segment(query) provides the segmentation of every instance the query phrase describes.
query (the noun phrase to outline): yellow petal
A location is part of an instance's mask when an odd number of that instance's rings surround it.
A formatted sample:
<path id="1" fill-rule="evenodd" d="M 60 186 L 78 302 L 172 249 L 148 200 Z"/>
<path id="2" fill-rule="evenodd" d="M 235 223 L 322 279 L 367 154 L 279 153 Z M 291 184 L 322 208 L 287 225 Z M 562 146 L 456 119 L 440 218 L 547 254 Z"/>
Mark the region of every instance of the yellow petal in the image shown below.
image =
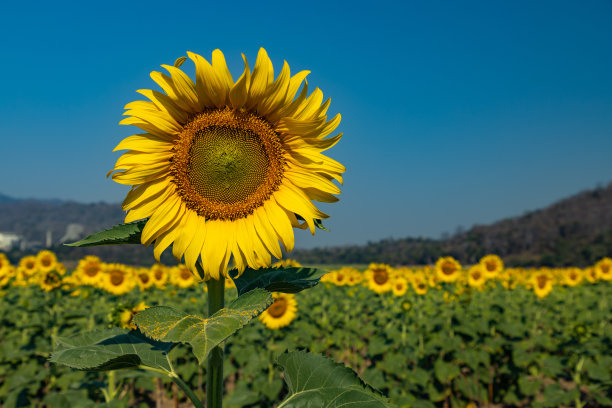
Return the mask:
<path id="1" fill-rule="evenodd" d="M 181 207 L 181 201 L 176 197 L 171 197 L 159 206 L 154 212 L 146 223 L 141 235 L 141 242 L 146 246 L 150 245 L 154 240 L 176 222 L 178 217 L 177 213 Z"/>
<path id="2" fill-rule="evenodd" d="M 168 186 L 168 181 L 165 179 L 161 179 L 146 183 L 136 187 L 129 191 L 122 205 L 122 209 L 126 211 L 139 205 L 145 201 L 156 197 L 162 193 Z"/>
<path id="3" fill-rule="evenodd" d="M 278 109 L 280 105 L 284 103 L 290 81 L 290 71 L 289 66 L 285 60 L 283 68 L 276 81 L 270 86 L 266 96 L 260 101 L 257 107 L 258 115 L 265 116 Z"/>
<path id="4" fill-rule="evenodd" d="M 181 233 L 174 242 L 172 250 L 173 255 L 176 260 L 180 261 L 188 246 L 196 233 L 197 227 L 199 223 L 197 219 L 198 215 L 192 210 L 188 209 L 187 208 L 179 226 Z"/>
<path id="5" fill-rule="evenodd" d="M 274 231 L 267 218 L 265 212 L 265 208 L 259 207 L 254 211 L 253 216 L 255 227 L 258 235 L 268 249 L 276 258 L 281 259 L 282 257 L 282 252 L 278 241 L 278 237 Z"/>
<path id="6" fill-rule="evenodd" d="M 224 107 L 226 104 L 226 98 L 227 94 L 225 85 L 217 75 L 215 71 L 208 61 L 199 55 L 189 52 L 188 51 L 188 56 L 193 60 L 196 66 L 196 89 L 198 90 L 198 94 L 210 101 L 218 108 Z"/>
<path id="7" fill-rule="evenodd" d="M 189 114 L 178 106 L 172 99 L 165 94 L 154 90 L 141 89 L 136 91 L 140 93 L 151 100 L 155 104 L 158 109 L 166 112 L 174 118 L 178 123 L 185 124 L 189 118 Z"/>
<path id="8" fill-rule="evenodd" d="M 223 84 L 224 84 L 227 92 L 231 89 L 234 83 L 230 72 L 227 66 L 226 61 L 222 52 L 218 48 L 212 52 L 212 66 L 215 71 Z"/>
<path id="9" fill-rule="evenodd" d="M 182 110 L 191 113 L 195 113 L 201 109 L 195 109 L 186 101 L 181 98 L 181 94 L 177 89 L 172 78 L 162 73 L 157 71 L 152 71 L 150 76 L 162 89 L 173 102 Z"/>
<path id="10" fill-rule="evenodd" d="M 251 76 L 250 69 L 244 54 L 242 54 L 245 66 L 243 73 L 236 83 L 231 89 L 229 95 L 230 103 L 234 109 L 239 109 L 243 107 L 246 103 L 248 97 L 248 93 L 251 80 Z"/>
<path id="11" fill-rule="evenodd" d="M 183 100 L 195 111 L 199 110 L 200 108 L 198 97 L 195 89 L 195 85 L 191 79 L 180 69 L 176 67 L 167 65 L 161 65 L 170 73 L 176 91 L 178 96 Z"/>
<path id="12" fill-rule="evenodd" d="M 251 84 L 249 90 L 249 97 L 247 103 L 247 108 L 250 109 L 256 106 L 265 95 L 268 87 L 273 82 L 274 78 L 273 66 L 265 49 L 260 48 L 251 79 Z"/>
<path id="13" fill-rule="evenodd" d="M 263 205 L 271 225 L 272 225 L 285 249 L 288 252 L 292 251 L 294 244 L 294 237 L 292 227 L 287 216 L 275 199 L 273 194 Z"/>
<path id="14" fill-rule="evenodd" d="M 174 146 L 165 139 L 163 139 L 147 133 L 143 133 L 130 136 L 122 140 L 113 151 L 114 152 L 120 150 L 133 150 L 143 152 L 155 152 L 168 151 Z"/>
<path id="15" fill-rule="evenodd" d="M 185 252 L 185 264 L 190 270 L 195 271 L 196 269 L 195 265 L 199 258 L 202 250 L 202 247 L 205 241 L 206 237 L 211 231 L 208 230 L 208 223 L 202 218 L 198 217 L 197 222 L 197 226 L 196 231 L 194 235 Z"/>

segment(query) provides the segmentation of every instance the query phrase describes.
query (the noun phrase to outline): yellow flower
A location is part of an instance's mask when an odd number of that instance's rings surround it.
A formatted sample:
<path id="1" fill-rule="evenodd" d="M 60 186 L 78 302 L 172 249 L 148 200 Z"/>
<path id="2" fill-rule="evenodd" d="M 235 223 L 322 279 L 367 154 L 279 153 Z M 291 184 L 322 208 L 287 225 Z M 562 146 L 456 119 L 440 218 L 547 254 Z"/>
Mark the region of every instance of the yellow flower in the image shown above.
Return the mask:
<path id="1" fill-rule="evenodd" d="M 23 275 L 29 278 L 30 277 L 34 275 L 37 271 L 37 261 L 36 257 L 32 255 L 28 255 L 20 259 L 19 266 L 19 268 L 23 271 Z"/>
<path id="2" fill-rule="evenodd" d="M 102 272 L 104 265 L 97 256 L 93 256 L 89 255 L 80 260 L 77 266 L 76 271 L 78 278 L 83 284 L 88 285 L 96 286 L 101 283 L 101 279 L 103 275 Z"/>
<path id="3" fill-rule="evenodd" d="M 118 183 L 133 186 L 123 203 L 123 209 L 128 211 L 125 222 L 149 218 L 141 236 L 143 245 L 154 243 L 156 260 L 169 245 L 177 261 L 184 257 L 187 268 L 196 273 L 196 264 L 200 258 L 206 279 L 219 279 L 228 272 L 227 267 L 231 257 L 240 272 L 248 266 L 254 268 L 271 265 L 271 255 L 280 259 L 282 255 L 279 239 L 286 251 L 292 251 L 294 244 L 293 228 L 308 228 L 314 234 L 317 219 L 328 218 L 311 201 L 336 202 L 340 189 L 332 180 L 342 183 L 343 165 L 321 154 L 340 140 L 341 135 L 327 137 L 340 123 L 340 114 L 327 121 L 329 101 L 323 102 L 323 93 L 317 88 L 308 96 L 307 83 L 302 84 L 309 71 L 303 71 L 291 76 L 287 62 L 275 81 L 272 64 L 265 50 L 260 48 L 252 73 L 244 57 L 245 67 L 239 79 L 234 81 L 227 67 L 223 53 L 219 50 L 212 52 L 212 65 L 200 55 L 188 52 L 188 56 L 195 64 L 195 83 L 178 67 L 162 65 L 169 73 L 152 72 L 151 77 L 164 91 L 139 90 L 149 100 L 129 103 L 122 124 L 137 126 L 146 132 L 125 138 L 114 150 L 129 150 L 117 160 L 112 177 Z"/>
<path id="4" fill-rule="evenodd" d="M 428 283 L 426 278 L 422 273 L 418 272 L 413 275 L 411 280 L 411 284 L 416 294 L 421 295 L 422 295 L 426 294 L 429 288 Z"/>
<path id="5" fill-rule="evenodd" d="M 372 263 L 366 271 L 365 276 L 367 283 L 368 288 L 375 292 L 379 294 L 391 291 L 392 289 L 392 269 L 389 265 Z"/>
<path id="6" fill-rule="evenodd" d="M 605 257 L 599 261 L 595 265 L 595 269 L 597 269 L 597 273 L 600 279 L 608 281 L 612 281 L 612 258 Z"/>
<path id="7" fill-rule="evenodd" d="M 38 279 L 39 286 L 43 289 L 48 292 L 55 289 L 60 287 L 62 284 L 62 278 L 59 272 L 55 270 L 50 270 L 42 272 L 39 276 Z"/>
<path id="8" fill-rule="evenodd" d="M 539 298 L 543 298 L 547 296 L 551 292 L 553 288 L 553 280 L 548 271 L 544 270 L 536 273 L 532 276 L 531 281 L 533 288 L 534 292 Z"/>
<path id="9" fill-rule="evenodd" d="M 584 274 L 584 278 L 590 283 L 594 283 L 598 281 L 600 277 L 599 278 L 599 273 L 597 268 L 593 267 L 589 267 L 585 269 Z"/>
<path id="10" fill-rule="evenodd" d="M 166 283 L 168 279 L 169 274 L 166 266 L 159 264 L 155 264 L 151 266 L 151 275 L 153 279 L 155 286 L 159 288 L 163 288 Z"/>
<path id="11" fill-rule="evenodd" d="M 485 269 L 482 264 L 476 264 L 469 268 L 467 280 L 470 287 L 481 288 L 484 284 L 486 282 Z"/>
<path id="12" fill-rule="evenodd" d="M 46 272 L 55 269 L 57 262 L 57 258 L 55 254 L 51 251 L 47 250 L 41 250 L 36 257 L 37 267 L 40 272 Z"/>
<path id="13" fill-rule="evenodd" d="M 492 279 L 502 272 L 504 268 L 503 262 L 499 256 L 495 255 L 485 255 L 479 262 L 482 267 L 482 271 L 487 279 Z"/>
<path id="14" fill-rule="evenodd" d="M 561 282 L 565 285 L 572 287 L 577 286 L 582 280 L 584 276 L 582 270 L 578 268 L 573 267 L 565 270 L 563 274 L 562 280 Z"/>
<path id="15" fill-rule="evenodd" d="M 197 283 L 195 275 L 184 265 L 180 264 L 175 267 L 171 268 L 170 273 L 170 280 L 172 284 L 181 288 L 187 288 L 196 285 Z"/>
<path id="16" fill-rule="evenodd" d="M 395 296 L 400 297 L 398 296 L 403 296 L 406 292 L 408 288 L 408 282 L 405 277 L 399 276 L 398 276 L 393 279 L 392 286 L 392 291 L 394 295 Z"/>
<path id="17" fill-rule="evenodd" d="M 435 265 L 435 270 L 436 276 L 440 281 L 445 282 L 453 282 L 460 278 L 461 270 L 461 264 L 452 257 L 442 257 L 438 259 Z"/>
<path id="18" fill-rule="evenodd" d="M 154 285 L 154 281 L 148 268 L 138 268 L 135 272 L 136 281 L 139 287 L 142 291 L 146 290 Z"/>
<path id="19" fill-rule="evenodd" d="M 5 268 L 8 269 L 11 265 L 7 257 L 4 253 L 0 253 L 0 273 L 2 273 L 2 272 Z"/>
<path id="20" fill-rule="evenodd" d="M 136 283 L 133 277 L 133 270 L 125 265 L 119 264 L 104 264 L 104 272 L 102 285 L 104 289 L 113 294 L 120 295 L 130 292 L 135 287 Z"/>
<path id="21" fill-rule="evenodd" d="M 342 269 L 334 271 L 332 277 L 333 277 L 333 281 L 332 282 L 337 286 L 343 286 L 347 284 L 348 282 L 348 272 Z"/>
<path id="22" fill-rule="evenodd" d="M 287 326 L 295 319 L 297 310 L 297 302 L 293 294 L 274 292 L 272 294 L 274 301 L 258 318 L 268 329 L 275 330 Z"/>

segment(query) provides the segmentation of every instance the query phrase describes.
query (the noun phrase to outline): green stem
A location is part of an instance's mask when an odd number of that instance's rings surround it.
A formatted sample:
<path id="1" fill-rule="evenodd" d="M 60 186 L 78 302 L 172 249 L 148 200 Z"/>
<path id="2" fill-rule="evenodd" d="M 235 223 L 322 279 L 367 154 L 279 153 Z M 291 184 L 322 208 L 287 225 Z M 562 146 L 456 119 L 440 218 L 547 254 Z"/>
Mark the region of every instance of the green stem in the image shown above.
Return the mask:
<path id="1" fill-rule="evenodd" d="M 168 371 L 152 367 L 142 365 L 137 368 L 157 373 L 170 378 L 184 391 L 188 398 L 189 398 L 196 408 L 205 408 L 203 404 L 200 400 L 187 384 L 175 373 L 173 369 L 169 373 Z"/>
<path id="2" fill-rule="evenodd" d="M 111 369 L 108 373 L 108 394 L 109 402 L 115 399 L 116 393 L 117 393 L 115 379 L 115 371 Z"/>
<path id="3" fill-rule="evenodd" d="M 191 401 L 194 404 L 195 408 L 205 408 L 201 401 L 200 401 L 196 395 L 192 390 L 176 373 L 173 372 L 168 375 L 184 392 Z"/>
<path id="4" fill-rule="evenodd" d="M 207 363 L 207 377 L 206 388 L 207 408 L 222 408 L 223 382 L 223 350 L 221 346 L 217 346 L 210 351 Z M 225 284 L 224 280 L 218 280 L 210 279 L 206 282 L 208 289 L 208 315 L 209 317 L 219 310 L 223 308 L 224 304 Z"/>

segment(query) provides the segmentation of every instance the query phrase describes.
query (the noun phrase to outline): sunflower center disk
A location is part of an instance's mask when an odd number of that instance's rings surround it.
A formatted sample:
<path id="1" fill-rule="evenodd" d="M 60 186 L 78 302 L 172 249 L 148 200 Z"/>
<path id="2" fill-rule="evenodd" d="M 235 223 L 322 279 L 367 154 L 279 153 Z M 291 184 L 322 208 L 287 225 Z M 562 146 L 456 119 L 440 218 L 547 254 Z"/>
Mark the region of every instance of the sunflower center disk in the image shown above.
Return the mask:
<path id="1" fill-rule="evenodd" d="M 269 314 L 273 317 L 278 318 L 284 315 L 285 312 L 287 308 L 287 302 L 286 300 L 281 298 L 282 299 L 276 299 L 274 303 L 267 310 Z"/>
<path id="2" fill-rule="evenodd" d="M 233 220 L 247 216 L 264 203 L 281 184 L 285 161 L 279 137 L 268 123 L 263 119 L 250 113 L 238 112 L 228 109 L 221 109 L 203 112 L 184 127 L 175 148 L 172 167 L 173 181 L 177 187 L 177 191 L 186 206 L 207 219 Z"/>
<path id="3" fill-rule="evenodd" d="M 187 176 L 195 191 L 207 200 L 218 203 L 233 204 L 244 201 L 251 195 L 265 182 L 269 159 L 256 134 L 248 130 L 225 127 L 213 126 L 197 132 L 192 144 Z"/>

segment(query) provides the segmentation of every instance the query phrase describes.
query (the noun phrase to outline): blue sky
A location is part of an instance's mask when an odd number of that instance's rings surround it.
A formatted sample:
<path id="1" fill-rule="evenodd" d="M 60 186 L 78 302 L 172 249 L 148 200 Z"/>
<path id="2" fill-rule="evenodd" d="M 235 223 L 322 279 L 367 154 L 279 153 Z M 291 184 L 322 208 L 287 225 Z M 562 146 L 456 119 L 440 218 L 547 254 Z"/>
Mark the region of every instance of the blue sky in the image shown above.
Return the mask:
<path id="1" fill-rule="evenodd" d="M 331 230 L 313 236 L 297 230 L 297 247 L 353 244 L 391 237 L 421 236 L 436 237 L 461 225 L 483 224 L 542 207 L 579 191 L 612 181 L 612 3 L 608 1 L 572 2 L 317 2 L 105 2 L 99 5 L 62 1 L 50 4 L 33 2 L 4 6 L 0 19 L 2 91 L 0 95 L 0 133 L 2 140 L 0 192 L 18 198 L 59 198 L 87 202 L 121 202 L 128 189 L 104 178 L 119 154 L 110 152 L 121 139 L 137 131 L 118 125 L 125 104 L 139 98 L 136 89 L 155 87 L 148 74 L 191 50 L 208 58 L 216 47 L 224 52 L 235 78 L 240 75 L 243 51 L 253 67 L 259 46 L 267 49 L 277 71 L 286 59 L 293 71 L 310 69 L 309 84 L 320 87 L 332 100 L 330 114 L 342 113 L 343 140 L 328 153 L 348 167 L 340 203 L 321 207 L 332 216 L 326 223 Z"/>

